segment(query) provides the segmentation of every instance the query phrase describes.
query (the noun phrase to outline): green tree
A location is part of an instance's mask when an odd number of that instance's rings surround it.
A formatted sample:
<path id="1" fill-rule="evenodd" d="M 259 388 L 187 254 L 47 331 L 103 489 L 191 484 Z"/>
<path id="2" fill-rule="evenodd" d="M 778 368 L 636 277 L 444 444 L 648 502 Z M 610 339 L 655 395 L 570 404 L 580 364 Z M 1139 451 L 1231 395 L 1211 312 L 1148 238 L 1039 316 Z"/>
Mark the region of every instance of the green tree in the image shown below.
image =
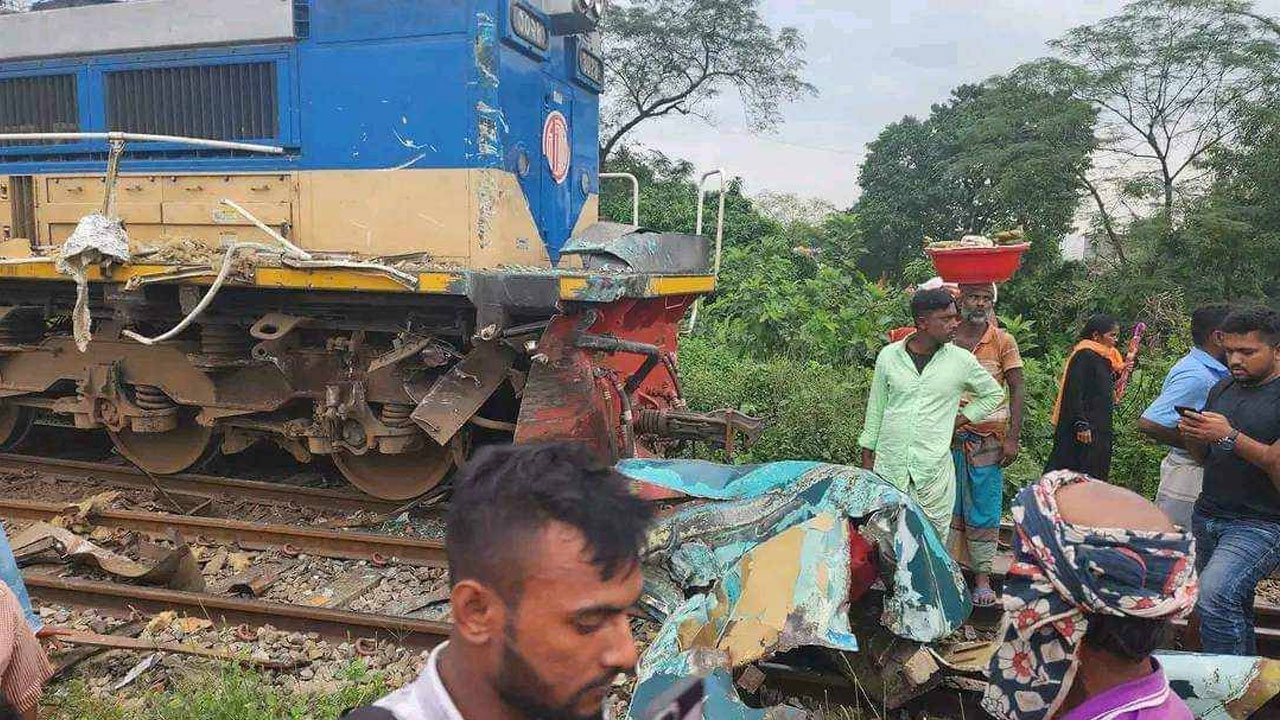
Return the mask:
<path id="1" fill-rule="evenodd" d="M 1097 170 L 1083 179 L 1100 216 L 1100 225 L 1122 262 L 1130 259 L 1115 208 L 1122 205 L 1139 218 L 1150 214 L 1150 208 L 1170 227 L 1179 220 L 1184 203 L 1201 194 L 1208 180 L 1200 165 L 1210 151 L 1230 143 L 1238 127 L 1238 113 L 1273 92 L 1277 53 L 1275 43 L 1252 17 L 1226 10 L 1248 11 L 1248 4 L 1221 0 L 1139 0 L 1126 6 L 1121 13 L 1092 25 L 1076 28 L 1051 44 L 1060 57 L 1029 64 L 1022 72 L 1034 73 L 1099 110 Z"/>
<path id="2" fill-rule="evenodd" d="M 1037 82 L 1034 76 L 1013 75 L 955 89 L 948 103 L 935 105 L 925 122 L 911 117 L 889 126 L 870 145 L 858 178 L 863 192 L 855 208 L 867 252 L 861 264 L 868 275 L 901 278 L 911 259 L 919 257 L 926 237 L 946 238 L 968 233 L 983 233 L 1024 226 L 1033 242 L 1032 264 L 1056 261 L 1058 242 L 1069 232 L 1080 195 L 1079 175 L 1089 166 L 1094 113 L 1087 104 Z"/>
<path id="3" fill-rule="evenodd" d="M 945 208 L 949 204 L 947 187 L 941 182 L 945 157 L 932 125 L 909 116 L 884 129 L 869 146 L 859 172 L 859 184 L 863 191 L 855 206 L 867 250 L 862 267 L 872 277 L 899 278 L 910 257 L 919 253 L 927 234 L 947 236 L 956 230 L 946 216 Z"/>
<path id="4" fill-rule="evenodd" d="M 816 93 L 816 89 L 802 79 L 804 41 L 798 30 L 787 26 L 774 32 L 759 15 L 760 0 L 655 0 L 614 5 L 606 14 L 603 26 L 607 92 L 602 118 L 601 164 L 605 163 L 626 134 L 645 121 L 673 114 L 699 117 L 709 120 L 709 106 L 728 89 L 738 92 L 751 128 L 764 131 L 778 125 L 781 105 L 799 97 Z"/>
<path id="5" fill-rule="evenodd" d="M 1186 221 L 1165 255 L 1171 282 L 1186 289 L 1191 303 L 1228 299 L 1232 300 L 1264 298 L 1280 304 L 1280 199 L 1274 191 L 1280 184 L 1280 103 L 1260 103 L 1243 116 L 1235 143 L 1215 148 L 1205 166 L 1215 174 L 1209 192 L 1190 207 Z"/>

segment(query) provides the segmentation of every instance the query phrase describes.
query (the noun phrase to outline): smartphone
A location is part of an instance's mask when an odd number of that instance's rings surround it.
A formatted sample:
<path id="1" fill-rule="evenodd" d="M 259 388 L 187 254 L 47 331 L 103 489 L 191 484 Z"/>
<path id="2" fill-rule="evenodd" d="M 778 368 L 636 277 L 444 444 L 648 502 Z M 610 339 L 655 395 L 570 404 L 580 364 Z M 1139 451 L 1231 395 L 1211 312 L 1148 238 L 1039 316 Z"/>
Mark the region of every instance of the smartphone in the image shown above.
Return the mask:
<path id="1" fill-rule="evenodd" d="M 1201 411 L 1198 409 L 1192 407 L 1186 406 L 1175 405 L 1174 408 L 1177 413 L 1181 416 L 1186 416 L 1191 413 L 1199 414 Z"/>

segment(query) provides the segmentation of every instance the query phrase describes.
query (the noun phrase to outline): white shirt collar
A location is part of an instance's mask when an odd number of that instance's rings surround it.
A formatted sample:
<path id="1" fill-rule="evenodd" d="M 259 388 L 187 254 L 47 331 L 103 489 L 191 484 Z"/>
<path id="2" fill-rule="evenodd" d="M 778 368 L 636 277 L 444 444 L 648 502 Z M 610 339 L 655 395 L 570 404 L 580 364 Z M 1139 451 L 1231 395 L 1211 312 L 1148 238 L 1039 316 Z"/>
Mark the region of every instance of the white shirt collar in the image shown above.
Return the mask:
<path id="1" fill-rule="evenodd" d="M 414 681 L 378 700 L 374 705 L 390 711 L 400 720 L 464 720 L 450 696 L 440 677 L 437 666 L 440 654 L 449 643 L 445 642 L 433 649 L 424 668 Z"/>

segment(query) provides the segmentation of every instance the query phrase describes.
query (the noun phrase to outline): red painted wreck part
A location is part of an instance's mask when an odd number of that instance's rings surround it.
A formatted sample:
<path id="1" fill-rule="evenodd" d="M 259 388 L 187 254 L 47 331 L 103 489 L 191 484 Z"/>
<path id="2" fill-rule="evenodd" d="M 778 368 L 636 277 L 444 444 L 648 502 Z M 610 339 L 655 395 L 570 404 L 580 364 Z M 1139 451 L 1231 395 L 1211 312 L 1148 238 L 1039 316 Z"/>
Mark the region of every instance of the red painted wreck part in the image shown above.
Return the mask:
<path id="1" fill-rule="evenodd" d="M 857 602 L 875 582 L 879 576 L 877 556 L 875 547 L 860 534 L 855 526 L 850 521 L 850 577 L 849 600 L 851 604 Z"/>
<path id="2" fill-rule="evenodd" d="M 551 321 L 538 343 L 538 356 L 533 363 L 525 385 L 514 440 L 518 444 L 570 440 L 582 441 L 592 447 L 600 457 L 611 460 L 617 455 L 616 442 L 612 441 L 618 421 L 616 412 L 607 405 L 588 353 L 573 347 L 573 336 L 579 317 L 558 315 Z"/>
<path id="3" fill-rule="evenodd" d="M 678 349 L 679 325 L 695 296 L 674 296 L 646 299 L 627 299 L 596 308 L 598 315 L 596 322 L 588 329 L 589 333 L 654 345 L 673 357 Z M 675 406 L 678 384 L 665 363 L 659 363 L 631 396 L 634 412 L 643 409 L 666 409 Z M 644 364 L 646 357 L 630 353 L 595 353 L 594 362 L 600 367 L 615 371 L 624 383 Z"/>
<path id="4" fill-rule="evenodd" d="M 585 442 L 610 463 L 627 456 L 652 457 L 654 450 L 634 440 L 634 432 L 623 424 L 624 407 L 618 391 L 641 368 L 647 357 L 631 353 L 588 351 L 573 347 L 573 337 L 586 313 L 594 310 L 597 319 L 584 332 L 657 346 L 674 360 L 678 345 L 679 325 L 694 296 L 642 299 L 626 299 L 604 305 L 574 305 L 552 320 L 539 342 L 538 352 L 548 360 L 533 364 L 525 388 L 515 435 L 516 443 L 576 440 Z M 675 363 L 659 362 L 629 397 L 633 417 L 643 409 L 658 410 L 677 406 L 679 384 L 671 369 Z M 650 500 L 680 496 L 667 490 L 643 485 L 636 488 L 638 494 Z"/>

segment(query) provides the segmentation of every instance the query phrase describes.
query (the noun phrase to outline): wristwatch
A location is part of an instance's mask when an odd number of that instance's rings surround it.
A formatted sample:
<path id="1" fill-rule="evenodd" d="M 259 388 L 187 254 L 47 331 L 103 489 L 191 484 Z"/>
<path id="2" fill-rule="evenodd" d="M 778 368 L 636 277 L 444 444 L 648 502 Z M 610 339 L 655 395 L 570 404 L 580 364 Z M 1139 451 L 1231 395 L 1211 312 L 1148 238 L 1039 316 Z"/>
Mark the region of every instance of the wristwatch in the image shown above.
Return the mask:
<path id="1" fill-rule="evenodd" d="M 1233 428 L 1228 435 L 1214 443 L 1217 447 L 1225 452 L 1230 453 L 1234 452 L 1240 431 Z"/>

